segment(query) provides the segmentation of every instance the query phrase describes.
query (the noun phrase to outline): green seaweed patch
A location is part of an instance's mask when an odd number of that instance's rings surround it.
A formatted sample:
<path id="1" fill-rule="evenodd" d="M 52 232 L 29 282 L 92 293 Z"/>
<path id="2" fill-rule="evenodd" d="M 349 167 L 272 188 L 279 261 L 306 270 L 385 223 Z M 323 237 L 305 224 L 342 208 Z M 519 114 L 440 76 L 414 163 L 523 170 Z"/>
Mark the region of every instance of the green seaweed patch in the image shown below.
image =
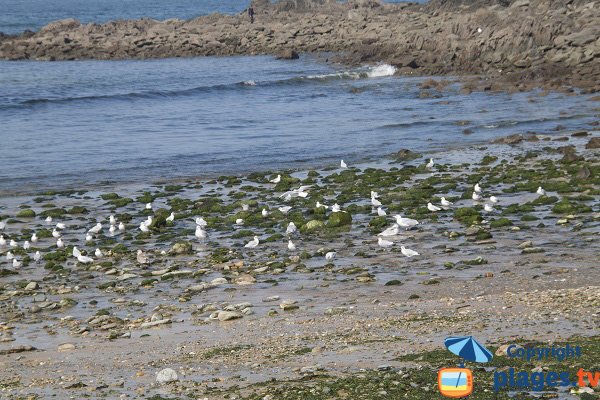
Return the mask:
<path id="1" fill-rule="evenodd" d="M 477 223 L 480 223 L 483 219 L 480 213 L 475 208 L 469 207 L 464 207 L 460 208 L 454 210 L 454 218 L 458 221 L 462 223 L 463 225 L 470 226 Z"/>
<path id="2" fill-rule="evenodd" d="M 17 218 L 34 218 L 36 215 L 35 211 L 31 209 L 26 209 L 19 211 L 16 215 Z"/>
<path id="3" fill-rule="evenodd" d="M 88 211 L 85 207 L 81 206 L 75 206 L 68 210 L 67 209 L 67 213 L 72 215 L 79 214 L 87 214 L 88 212 Z"/>
<path id="4" fill-rule="evenodd" d="M 310 220 L 305 224 L 300 227 L 300 228 L 301 233 L 306 233 L 304 234 L 316 232 L 321 230 L 325 227 L 325 223 L 323 221 L 319 220 Z"/>
<path id="5" fill-rule="evenodd" d="M 116 198 L 118 199 L 109 200 L 111 201 L 107 202 L 115 208 L 121 208 L 126 206 L 134 202 L 133 199 L 129 198 Z"/>
<path id="6" fill-rule="evenodd" d="M 100 195 L 101 198 L 106 201 L 119 199 L 120 197 L 117 193 L 111 192 L 112 193 L 107 193 Z"/>
<path id="7" fill-rule="evenodd" d="M 162 231 L 163 228 L 167 227 L 168 223 L 167 219 L 170 215 L 170 213 L 167 209 L 160 208 L 155 211 L 152 222 L 148 228 L 156 232 Z"/>
<path id="8" fill-rule="evenodd" d="M 495 219 L 490 221 L 490 227 L 493 228 L 497 228 L 509 226 L 512 226 L 513 224 L 511 220 L 505 217 L 497 219 Z"/>
<path id="9" fill-rule="evenodd" d="M 330 215 L 327 221 L 327 227 L 334 227 L 350 226 L 352 223 L 352 217 L 350 213 L 341 211 L 343 212 L 337 212 L 330 214 Z"/>
<path id="10" fill-rule="evenodd" d="M 52 208 L 54 209 L 45 210 L 40 213 L 40 216 L 43 218 L 51 217 L 54 218 L 60 217 L 65 215 L 68 211 L 63 208 Z"/>
<path id="11" fill-rule="evenodd" d="M 561 214 L 574 213 L 587 213 L 592 211 L 591 207 L 585 205 L 573 203 L 566 199 L 564 199 L 557 203 L 556 203 L 552 209 L 553 213 Z"/>

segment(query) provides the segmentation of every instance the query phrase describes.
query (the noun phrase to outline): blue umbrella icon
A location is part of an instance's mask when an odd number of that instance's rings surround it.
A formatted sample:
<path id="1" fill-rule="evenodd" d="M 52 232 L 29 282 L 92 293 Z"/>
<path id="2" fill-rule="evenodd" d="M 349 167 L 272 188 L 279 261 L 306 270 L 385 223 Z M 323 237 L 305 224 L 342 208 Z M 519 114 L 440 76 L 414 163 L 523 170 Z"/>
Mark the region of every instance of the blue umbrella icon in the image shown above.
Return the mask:
<path id="1" fill-rule="evenodd" d="M 464 336 L 462 337 L 449 337 L 445 339 L 445 345 L 450 352 L 466 360 L 474 362 L 483 363 L 489 362 L 493 357 L 492 353 L 479 343 L 471 336 Z"/>

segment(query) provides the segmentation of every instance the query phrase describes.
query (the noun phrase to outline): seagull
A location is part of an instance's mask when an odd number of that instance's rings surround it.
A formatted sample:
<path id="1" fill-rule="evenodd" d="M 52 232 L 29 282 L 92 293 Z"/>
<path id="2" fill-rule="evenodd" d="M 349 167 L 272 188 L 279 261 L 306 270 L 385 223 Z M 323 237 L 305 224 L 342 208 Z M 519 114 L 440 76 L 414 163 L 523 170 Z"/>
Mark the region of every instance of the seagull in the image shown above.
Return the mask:
<path id="1" fill-rule="evenodd" d="M 287 235 L 290 235 L 296 232 L 297 230 L 297 228 L 294 222 L 290 222 L 287 227 L 286 232 Z"/>
<path id="2" fill-rule="evenodd" d="M 336 257 L 337 253 L 334 251 L 330 251 L 332 252 L 328 252 L 325 254 L 325 258 L 327 261 L 331 261 Z"/>
<path id="3" fill-rule="evenodd" d="M 201 227 L 205 227 L 207 226 L 207 222 L 201 217 L 197 217 L 195 220 L 196 225 Z"/>
<path id="4" fill-rule="evenodd" d="M 379 207 L 378 206 L 377 211 L 378 216 L 386 216 L 387 214 L 385 210 L 381 207 Z"/>
<path id="5" fill-rule="evenodd" d="M 23 245 L 23 249 L 25 250 L 29 250 L 31 246 L 29 241 L 25 241 Z"/>
<path id="6" fill-rule="evenodd" d="M 407 218 L 403 218 L 403 217 L 399 215 L 395 215 L 396 222 L 399 226 L 407 228 L 407 230 L 419 224 L 418 220 Z"/>
<path id="7" fill-rule="evenodd" d="M 341 211 L 341 207 L 336 203 L 332 206 L 331 211 L 335 213 L 337 212 L 340 212 Z"/>
<path id="8" fill-rule="evenodd" d="M 386 240 L 379 237 L 378 240 L 378 244 L 379 246 L 384 248 L 388 248 L 394 245 L 395 244 L 391 241 Z"/>
<path id="9" fill-rule="evenodd" d="M 426 168 L 430 169 L 433 168 L 434 164 L 434 162 L 433 158 L 430 158 L 428 163 L 426 164 Z"/>
<path id="10" fill-rule="evenodd" d="M 173 222 L 175 218 L 175 215 L 172 211 L 171 214 L 166 219 L 167 222 Z"/>
<path id="11" fill-rule="evenodd" d="M 7 261 L 10 261 L 14 259 L 14 257 L 13 253 L 9 251 L 9 252 L 6 253 L 6 257 Z"/>
<path id="12" fill-rule="evenodd" d="M 140 264 L 148 264 L 149 262 L 148 256 L 144 254 L 143 251 L 138 249 L 137 251 L 136 258 L 137 262 Z"/>
<path id="13" fill-rule="evenodd" d="M 269 181 L 272 183 L 276 184 L 280 182 L 281 180 L 281 175 L 277 175 L 277 177 Z"/>
<path id="14" fill-rule="evenodd" d="M 374 207 L 378 207 L 382 205 L 382 203 L 378 200 L 375 198 L 371 198 L 371 203 Z"/>
<path id="15" fill-rule="evenodd" d="M 201 226 L 197 226 L 195 232 L 195 236 L 199 239 L 203 239 L 207 238 L 207 233 Z"/>
<path id="16" fill-rule="evenodd" d="M 285 207 L 280 207 L 277 209 L 283 213 L 283 214 L 287 214 L 291 209 L 293 207 L 287 206 L 283 206 Z"/>
<path id="17" fill-rule="evenodd" d="M 31 242 L 33 243 L 37 243 L 38 241 L 38 237 L 35 232 L 31 237 Z"/>
<path id="18" fill-rule="evenodd" d="M 244 220 L 241 218 L 237 218 L 239 219 L 236 219 L 235 223 L 238 225 L 243 225 Z"/>
<path id="19" fill-rule="evenodd" d="M 77 258 L 78 257 L 82 255 L 78 248 L 75 245 L 72 250 L 72 253 L 73 257 Z"/>
<path id="20" fill-rule="evenodd" d="M 242 204 L 242 210 L 244 211 L 248 211 L 249 209 L 249 204 Z"/>
<path id="21" fill-rule="evenodd" d="M 482 31 L 482 28 L 478 28 L 477 31 L 478 33 L 482 33 L 483 29 Z"/>
<path id="22" fill-rule="evenodd" d="M 60 238 L 59 237 L 56 243 L 57 248 L 61 249 L 64 248 L 64 243 L 62 239 Z"/>
<path id="23" fill-rule="evenodd" d="M 145 205 L 145 209 L 148 210 L 152 210 L 152 203 L 148 203 Z"/>
<path id="24" fill-rule="evenodd" d="M 12 261 L 12 264 L 13 268 L 18 268 L 22 266 L 22 262 L 19 262 L 15 257 Z"/>
<path id="25" fill-rule="evenodd" d="M 402 254 L 409 258 L 415 256 L 420 255 L 419 253 L 411 249 L 406 248 L 403 246 L 401 246 L 401 250 Z"/>
<path id="26" fill-rule="evenodd" d="M 382 232 L 377 235 L 380 236 L 385 236 L 383 237 L 391 236 L 395 236 L 399 234 L 399 225 L 397 224 L 393 224 L 393 225 L 389 227 Z"/>
<path id="27" fill-rule="evenodd" d="M 267 217 L 269 214 L 267 210 L 263 208 L 261 212 L 261 214 L 263 217 Z"/>
<path id="28" fill-rule="evenodd" d="M 6 244 L 6 240 L 3 235 L 0 235 L 0 246 L 5 246 Z"/>
<path id="29" fill-rule="evenodd" d="M 546 195 L 546 191 L 540 186 L 540 188 L 539 186 L 536 192 L 538 195 L 542 196 Z"/>
<path id="30" fill-rule="evenodd" d="M 0 221 L 0 230 L 4 230 L 6 226 L 6 222 L 2 221 Z"/>
<path id="31" fill-rule="evenodd" d="M 472 200 L 476 201 L 480 201 L 482 198 L 477 192 L 473 192 L 472 196 Z"/>
<path id="32" fill-rule="evenodd" d="M 116 220 L 114 216 L 112 215 L 110 215 L 109 218 L 109 223 L 112 225 L 116 225 Z"/>
<path id="33" fill-rule="evenodd" d="M 66 225 L 63 223 L 57 223 L 56 225 L 56 229 L 62 230 L 66 229 Z"/>
<path id="34" fill-rule="evenodd" d="M 98 223 L 88 231 L 90 233 L 97 234 L 102 230 L 102 226 L 101 223 Z"/>
<path id="35" fill-rule="evenodd" d="M 88 233 L 85 238 L 86 242 L 92 241 L 94 239 L 93 235 L 92 235 Z"/>
<path id="36" fill-rule="evenodd" d="M 340 167 L 344 169 L 348 168 L 347 164 L 343 161 L 345 160 L 341 160 L 340 165 Z"/>
<path id="37" fill-rule="evenodd" d="M 305 198 L 308 196 L 308 192 L 305 191 L 311 187 L 310 185 L 303 185 L 296 189 L 288 191 L 279 196 L 281 197 L 279 198 L 284 198 L 285 201 L 288 201 L 295 197 L 300 197 Z"/>
<path id="38" fill-rule="evenodd" d="M 441 208 L 432 204 L 431 202 L 428 202 L 427 205 L 428 210 L 432 212 L 436 212 L 441 210 Z"/>
<path id="39" fill-rule="evenodd" d="M 60 238 L 61 234 L 58 230 L 54 229 L 53 228 L 52 235 L 55 238 Z"/>
<path id="40" fill-rule="evenodd" d="M 441 205 L 444 207 L 449 207 L 453 205 L 453 203 L 445 199 L 445 197 L 441 197 Z"/>
<path id="41" fill-rule="evenodd" d="M 494 203 L 498 203 L 499 201 L 499 199 L 495 196 L 490 196 L 490 199 L 489 197 L 490 202 Z"/>
<path id="42" fill-rule="evenodd" d="M 484 203 L 484 209 L 486 212 L 490 212 L 494 211 L 493 205 L 492 207 L 491 205 L 486 203 L 485 205 Z"/>
<path id="43" fill-rule="evenodd" d="M 329 206 L 328 206 L 324 204 L 321 204 L 318 200 L 316 203 L 316 206 L 314 207 L 318 208 L 322 208 L 320 207 L 327 209 L 328 209 Z"/>
<path id="44" fill-rule="evenodd" d="M 46 223 L 48 224 L 52 223 L 52 217 L 50 216 L 48 216 L 45 220 Z"/>
<path id="45" fill-rule="evenodd" d="M 254 248 L 258 246 L 259 242 L 259 240 L 257 236 L 254 236 L 253 240 L 250 241 L 243 247 L 248 248 Z"/>
<path id="46" fill-rule="evenodd" d="M 148 227 L 145 223 L 146 222 L 141 222 L 139 226 L 139 229 L 143 232 L 145 232 L 143 233 L 149 232 L 149 228 Z"/>
<path id="47" fill-rule="evenodd" d="M 153 220 L 152 216 L 148 216 L 146 221 L 142 222 L 148 227 L 152 224 Z"/>
<path id="48" fill-rule="evenodd" d="M 10 247 L 15 248 L 19 245 L 18 244 L 15 240 L 10 240 Z"/>
<path id="49" fill-rule="evenodd" d="M 482 191 L 481 187 L 480 187 L 479 183 L 476 183 L 474 186 L 474 192 L 479 193 L 483 192 Z"/>
<path id="50" fill-rule="evenodd" d="M 374 198 L 379 198 L 379 196 L 378 192 L 374 191 L 371 191 L 371 196 L 372 200 Z"/>
<path id="51" fill-rule="evenodd" d="M 96 248 L 94 255 L 98 258 L 100 258 L 104 256 L 102 252 L 99 248 Z"/>
<path id="52" fill-rule="evenodd" d="M 87 264 L 93 262 L 94 260 L 90 257 L 82 255 L 79 255 L 77 258 L 78 261 L 82 263 Z"/>
<path id="53" fill-rule="evenodd" d="M 117 228 L 115 227 L 116 226 L 111 224 L 109 229 L 109 233 L 112 235 L 114 235 L 114 232 L 115 234 Z"/>
<path id="54" fill-rule="evenodd" d="M 118 228 L 120 231 L 124 231 L 125 230 L 125 226 L 123 222 L 120 222 Z"/>
<path id="55" fill-rule="evenodd" d="M 291 251 L 295 251 L 296 249 L 296 245 L 291 241 L 293 240 L 289 240 L 288 243 L 288 250 Z"/>
<path id="56" fill-rule="evenodd" d="M 39 263 L 41 259 L 41 255 L 39 251 L 36 251 L 36 252 L 33 257 L 34 261 L 37 263 Z"/>

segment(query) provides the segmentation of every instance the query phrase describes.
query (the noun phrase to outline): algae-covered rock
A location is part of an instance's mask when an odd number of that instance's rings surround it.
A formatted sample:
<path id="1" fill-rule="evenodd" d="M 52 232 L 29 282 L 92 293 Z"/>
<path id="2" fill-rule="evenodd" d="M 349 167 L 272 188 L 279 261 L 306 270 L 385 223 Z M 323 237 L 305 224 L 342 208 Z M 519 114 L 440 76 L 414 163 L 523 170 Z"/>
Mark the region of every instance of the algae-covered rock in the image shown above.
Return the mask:
<path id="1" fill-rule="evenodd" d="M 483 218 L 478 211 L 474 208 L 466 207 L 462 207 L 464 208 L 459 208 L 455 210 L 454 214 L 454 218 L 465 225 L 469 226 L 475 223 L 481 222 Z"/>
<path id="2" fill-rule="evenodd" d="M 163 227 L 164 227 L 168 224 L 167 223 L 166 219 L 170 216 L 170 212 L 166 209 L 161 208 L 157 210 L 156 209 L 152 222 L 149 227 L 150 229 L 154 230 L 158 230 Z"/>
<path id="3" fill-rule="evenodd" d="M 183 242 L 183 241 L 174 244 L 171 250 L 172 253 L 180 255 L 183 254 L 191 254 L 192 252 L 192 244 L 189 242 Z"/>
<path id="4" fill-rule="evenodd" d="M 334 227 L 347 226 L 352 224 L 352 218 L 349 212 L 337 212 L 331 214 L 328 219 L 327 225 L 330 227 Z"/>
<path id="5" fill-rule="evenodd" d="M 322 229 L 325 225 L 323 221 L 313 220 L 309 221 L 305 225 L 301 226 L 300 231 L 303 233 L 308 233 L 316 231 Z"/>
<path id="6" fill-rule="evenodd" d="M 16 216 L 18 218 L 34 218 L 36 215 L 37 214 L 33 211 L 35 210 L 28 209 L 24 209 L 24 210 L 19 211 Z"/>

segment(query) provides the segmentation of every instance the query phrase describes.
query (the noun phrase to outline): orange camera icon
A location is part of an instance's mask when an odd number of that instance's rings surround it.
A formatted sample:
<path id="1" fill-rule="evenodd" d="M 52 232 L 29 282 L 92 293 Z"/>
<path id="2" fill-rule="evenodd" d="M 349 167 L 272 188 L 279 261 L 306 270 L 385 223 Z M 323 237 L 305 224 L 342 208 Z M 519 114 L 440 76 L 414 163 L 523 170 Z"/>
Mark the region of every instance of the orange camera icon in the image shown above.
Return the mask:
<path id="1" fill-rule="evenodd" d="M 438 371 L 438 385 L 440 393 L 445 397 L 456 398 L 466 397 L 472 393 L 473 389 L 473 379 L 472 370 L 465 368 L 444 368 Z"/>

